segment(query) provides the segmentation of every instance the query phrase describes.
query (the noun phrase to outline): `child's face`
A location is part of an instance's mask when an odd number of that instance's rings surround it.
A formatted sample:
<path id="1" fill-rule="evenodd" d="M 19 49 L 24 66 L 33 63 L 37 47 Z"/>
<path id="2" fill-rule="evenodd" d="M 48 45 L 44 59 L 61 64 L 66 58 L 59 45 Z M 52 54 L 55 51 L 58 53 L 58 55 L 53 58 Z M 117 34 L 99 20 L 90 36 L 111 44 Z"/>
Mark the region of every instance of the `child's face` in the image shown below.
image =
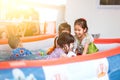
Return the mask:
<path id="1" fill-rule="evenodd" d="M 75 35 L 79 38 L 81 38 L 85 35 L 86 29 L 84 29 L 79 25 L 75 25 L 74 28 Z"/>
<path id="2" fill-rule="evenodd" d="M 73 44 L 75 43 L 70 43 L 69 51 L 72 51 L 73 49 Z"/>
<path id="3" fill-rule="evenodd" d="M 65 52 L 69 53 L 67 52 L 72 51 L 73 47 L 73 42 L 72 44 L 71 42 L 69 47 L 67 44 L 63 47 L 65 47 Z"/>

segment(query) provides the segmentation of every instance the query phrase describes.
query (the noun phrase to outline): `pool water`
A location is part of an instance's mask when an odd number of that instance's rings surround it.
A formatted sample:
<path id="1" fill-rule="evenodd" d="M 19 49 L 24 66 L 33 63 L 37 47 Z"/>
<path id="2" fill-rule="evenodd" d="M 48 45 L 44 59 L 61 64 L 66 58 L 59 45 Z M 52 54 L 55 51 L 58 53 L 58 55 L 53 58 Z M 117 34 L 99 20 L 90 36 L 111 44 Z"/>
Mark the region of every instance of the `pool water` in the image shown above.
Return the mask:
<path id="1" fill-rule="evenodd" d="M 11 58 L 11 57 L 12 52 L 10 51 L 6 51 L 8 50 L 4 51 L 0 51 L 0 61 L 4 61 L 15 60 L 36 60 L 43 59 L 47 58 L 47 55 L 45 51 L 40 49 L 38 50 L 31 50 L 32 54 L 30 55 L 25 56 L 21 56 L 13 58 Z"/>

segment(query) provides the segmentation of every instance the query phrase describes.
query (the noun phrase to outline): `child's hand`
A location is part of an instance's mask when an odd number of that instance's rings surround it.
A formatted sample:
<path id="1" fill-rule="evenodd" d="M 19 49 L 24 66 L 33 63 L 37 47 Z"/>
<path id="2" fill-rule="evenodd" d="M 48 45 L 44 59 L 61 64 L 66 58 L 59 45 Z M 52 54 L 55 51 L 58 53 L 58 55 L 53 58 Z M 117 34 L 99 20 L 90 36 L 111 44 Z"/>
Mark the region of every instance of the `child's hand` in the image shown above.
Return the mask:
<path id="1" fill-rule="evenodd" d="M 73 52 L 71 51 L 69 52 L 68 52 L 67 56 L 70 57 L 75 57 L 77 55 Z"/>

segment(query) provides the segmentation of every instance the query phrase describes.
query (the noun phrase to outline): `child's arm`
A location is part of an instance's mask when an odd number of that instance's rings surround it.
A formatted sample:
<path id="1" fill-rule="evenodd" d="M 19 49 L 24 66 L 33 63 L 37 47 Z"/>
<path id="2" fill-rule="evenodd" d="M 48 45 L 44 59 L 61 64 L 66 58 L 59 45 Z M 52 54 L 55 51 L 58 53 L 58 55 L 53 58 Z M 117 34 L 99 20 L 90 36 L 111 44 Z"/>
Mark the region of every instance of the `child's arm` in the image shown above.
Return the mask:
<path id="1" fill-rule="evenodd" d="M 83 53 L 83 55 L 88 53 L 88 48 L 90 43 L 94 41 L 94 38 L 89 34 L 87 34 L 86 37 L 84 48 Z"/>
<path id="2" fill-rule="evenodd" d="M 82 55 L 88 54 L 87 53 L 89 44 L 87 42 L 84 47 L 84 49 Z"/>
<path id="3" fill-rule="evenodd" d="M 58 37 L 55 37 L 54 42 L 54 46 L 50 47 L 47 52 L 47 54 L 51 54 L 52 52 L 53 50 L 54 52 L 54 48 L 55 49 L 57 45 L 57 41 Z"/>
<path id="4" fill-rule="evenodd" d="M 47 52 L 48 55 L 52 53 L 53 50 L 54 52 L 55 46 L 53 46 L 49 48 Z"/>

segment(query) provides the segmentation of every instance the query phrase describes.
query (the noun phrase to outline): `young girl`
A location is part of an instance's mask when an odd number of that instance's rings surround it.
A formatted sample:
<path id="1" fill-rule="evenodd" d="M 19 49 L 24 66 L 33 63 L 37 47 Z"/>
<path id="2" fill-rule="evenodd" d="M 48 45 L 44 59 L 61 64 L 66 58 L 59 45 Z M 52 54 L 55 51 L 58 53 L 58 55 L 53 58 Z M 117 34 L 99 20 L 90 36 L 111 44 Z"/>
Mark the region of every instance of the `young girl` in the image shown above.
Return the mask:
<path id="1" fill-rule="evenodd" d="M 84 55 L 88 53 L 88 48 L 90 43 L 94 41 L 93 37 L 89 34 L 88 35 L 88 30 L 87 21 L 85 19 L 81 18 L 76 20 L 75 19 L 74 26 L 75 37 L 74 48 L 74 52 L 75 50 L 77 54 L 79 55 L 83 54 L 81 55 Z"/>
<path id="2" fill-rule="evenodd" d="M 58 35 L 55 37 L 54 42 L 54 46 L 50 48 L 49 49 L 47 52 L 47 54 L 49 54 L 53 51 L 54 51 L 55 48 L 60 46 L 57 45 L 57 40 L 59 35 L 63 32 L 71 33 L 71 27 L 68 23 L 64 22 L 66 23 L 61 23 L 59 26 L 58 31 Z"/>
<path id="3" fill-rule="evenodd" d="M 59 46 L 60 47 L 56 47 L 53 52 L 49 55 L 48 56 L 47 60 L 48 59 L 56 58 L 65 57 L 69 57 L 71 56 L 67 54 L 69 54 L 69 51 L 71 55 L 71 53 L 73 48 L 74 39 L 74 35 L 73 37 L 70 33 L 64 32 L 62 32 L 59 36 L 57 42 L 57 43 Z M 75 53 L 72 53 L 71 57 L 72 56 L 76 56 Z"/>

